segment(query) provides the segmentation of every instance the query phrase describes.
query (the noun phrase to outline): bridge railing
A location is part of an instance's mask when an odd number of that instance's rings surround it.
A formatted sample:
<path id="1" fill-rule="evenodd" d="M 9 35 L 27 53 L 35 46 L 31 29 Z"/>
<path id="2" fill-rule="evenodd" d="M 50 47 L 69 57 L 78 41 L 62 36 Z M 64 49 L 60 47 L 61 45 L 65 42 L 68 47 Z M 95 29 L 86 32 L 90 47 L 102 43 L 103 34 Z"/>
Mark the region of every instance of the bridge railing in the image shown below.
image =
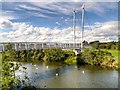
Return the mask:
<path id="1" fill-rule="evenodd" d="M 34 49 L 38 49 L 51 48 L 56 48 L 67 49 L 71 49 L 80 48 L 80 43 L 75 43 L 77 44 L 71 43 L 37 43 L 39 42 L 35 43 L 29 43 L 31 42 L 27 43 L 23 42 L 25 43 L 20 43 L 16 42 L 18 43 L 13 43 L 12 49 L 19 50 L 25 50 Z M 0 51 L 4 51 L 6 48 L 7 43 L 3 43 L 1 44 L 0 42 Z"/>

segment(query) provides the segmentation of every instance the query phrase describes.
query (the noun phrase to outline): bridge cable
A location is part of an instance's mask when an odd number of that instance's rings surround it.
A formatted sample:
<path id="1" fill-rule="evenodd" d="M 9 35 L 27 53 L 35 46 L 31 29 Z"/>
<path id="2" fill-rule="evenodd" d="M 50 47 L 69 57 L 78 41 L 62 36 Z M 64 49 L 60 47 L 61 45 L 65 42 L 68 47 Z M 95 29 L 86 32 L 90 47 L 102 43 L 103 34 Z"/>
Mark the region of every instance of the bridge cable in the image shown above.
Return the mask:
<path id="1" fill-rule="evenodd" d="M 92 27 L 90 23 L 90 21 L 87 14 L 85 14 L 85 16 L 87 20 L 88 25 L 90 28 L 91 32 L 93 36 L 94 39 L 94 33 Z"/>

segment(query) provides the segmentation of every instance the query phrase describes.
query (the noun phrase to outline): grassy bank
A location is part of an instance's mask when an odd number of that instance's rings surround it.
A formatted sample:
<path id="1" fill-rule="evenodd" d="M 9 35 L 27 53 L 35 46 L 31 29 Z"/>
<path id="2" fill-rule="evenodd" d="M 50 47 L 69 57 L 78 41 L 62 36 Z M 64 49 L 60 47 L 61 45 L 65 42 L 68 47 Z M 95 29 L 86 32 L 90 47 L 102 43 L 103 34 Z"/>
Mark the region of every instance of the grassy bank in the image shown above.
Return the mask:
<path id="1" fill-rule="evenodd" d="M 107 50 L 109 52 L 114 56 L 115 60 L 119 61 L 118 60 L 118 50 L 114 50 L 106 49 L 102 49 L 100 50 L 106 51 Z"/>
<path id="2" fill-rule="evenodd" d="M 118 68 L 120 71 L 120 66 L 118 54 L 120 53 L 118 53 L 119 51 L 118 50 L 106 49 L 102 49 L 100 50 L 106 51 L 106 50 L 111 53 L 114 58 L 116 62 L 117 63 L 119 64 L 117 66 Z"/>
<path id="3" fill-rule="evenodd" d="M 2 69 L 2 53 L 0 53 L 0 89 L 2 86 L 2 75 L 1 71 Z"/>
<path id="4" fill-rule="evenodd" d="M 87 49 L 83 51 L 82 54 L 78 55 L 78 57 L 77 58 L 80 64 L 85 64 L 96 65 L 106 67 L 114 68 L 118 69 L 118 65 L 119 67 L 118 62 L 118 53 L 117 52 L 119 51 L 115 50 L 107 50 L 103 49 L 99 50 L 89 49 Z"/>
<path id="5" fill-rule="evenodd" d="M 102 66 L 101 65 L 113 67 L 117 67 L 119 66 L 118 63 L 118 52 L 117 50 L 113 50 L 99 49 L 101 50 L 87 49 L 83 50 L 82 54 L 81 54 L 78 56 L 76 56 L 74 52 L 72 51 L 74 50 L 65 50 L 53 48 L 54 49 L 50 49 L 36 50 L 28 50 L 16 51 L 14 50 L 5 52 L 3 56 L 3 60 L 9 61 L 14 60 L 14 61 L 18 61 L 29 62 L 27 61 L 35 62 L 36 60 L 40 61 L 49 62 L 61 62 L 69 65 L 73 64 L 77 64 L 78 62 L 79 61 L 83 63 L 86 63 L 92 65 L 98 65 Z"/>
<path id="6" fill-rule="evenodd" d="M 2 53 L 0 53 L 0 69 L 1 71 L 2 61 Z"/>

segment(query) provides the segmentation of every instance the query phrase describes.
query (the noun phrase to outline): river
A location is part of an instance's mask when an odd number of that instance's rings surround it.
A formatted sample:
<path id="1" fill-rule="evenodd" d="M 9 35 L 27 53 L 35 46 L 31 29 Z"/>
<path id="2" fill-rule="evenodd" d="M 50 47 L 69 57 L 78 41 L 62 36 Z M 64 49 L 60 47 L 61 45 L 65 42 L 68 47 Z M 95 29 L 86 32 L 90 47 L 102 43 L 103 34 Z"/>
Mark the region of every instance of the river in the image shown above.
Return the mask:
<path id="1" fill-rule="evenodd" d="M 102 68 L 97 66 L 83 65 L 85 66 L 77 65 L 63 65 L 54 63 L 50 64 L 46 64 L 43 62 L 39 62 L 35 63 L 22 63 L 23 66 L 27 67 L 26 73 L 27 72 L 32 84 L 33 85 L 38 88 L 118 88 L 118 71 L 110 69 L 104 68 Z M 23 73 L 19 71 L 16 71 L 16 75 L 20 75 L 23 79 Z"/>

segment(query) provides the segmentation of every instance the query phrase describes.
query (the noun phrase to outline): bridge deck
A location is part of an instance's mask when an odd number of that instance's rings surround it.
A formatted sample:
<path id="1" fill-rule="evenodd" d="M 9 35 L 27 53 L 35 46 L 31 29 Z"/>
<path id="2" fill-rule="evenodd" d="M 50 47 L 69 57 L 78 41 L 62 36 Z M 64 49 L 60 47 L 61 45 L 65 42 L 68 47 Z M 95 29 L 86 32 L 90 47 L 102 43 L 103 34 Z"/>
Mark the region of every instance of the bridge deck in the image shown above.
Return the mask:
<path id="1" fill-rule="evenodd" d="M 27 42 L 21 42 L 17 43 L 19 42 L 13 42 L 15 43 L 11 43 L 13 44 L 12 48 L 18 50 L 25 50 L 34 49 L 38 49 L 51 48 L 55 48 L 68 49 L 80 49 L 81 45 L 80 43 L 74 43 L 76 44 L 72 43 L 52 43 L 54 42 L 50 43 L 51 42 L 47 43 L 43 42 L 44 43 L 39 42 L 41 43 L 37 42 L 34 43 L 32 41 L 31 43 L 29 42 L 25 43 Z M 7 43 L 0 43 L 0 51 L 4 51 L 6 47 Z"/>

